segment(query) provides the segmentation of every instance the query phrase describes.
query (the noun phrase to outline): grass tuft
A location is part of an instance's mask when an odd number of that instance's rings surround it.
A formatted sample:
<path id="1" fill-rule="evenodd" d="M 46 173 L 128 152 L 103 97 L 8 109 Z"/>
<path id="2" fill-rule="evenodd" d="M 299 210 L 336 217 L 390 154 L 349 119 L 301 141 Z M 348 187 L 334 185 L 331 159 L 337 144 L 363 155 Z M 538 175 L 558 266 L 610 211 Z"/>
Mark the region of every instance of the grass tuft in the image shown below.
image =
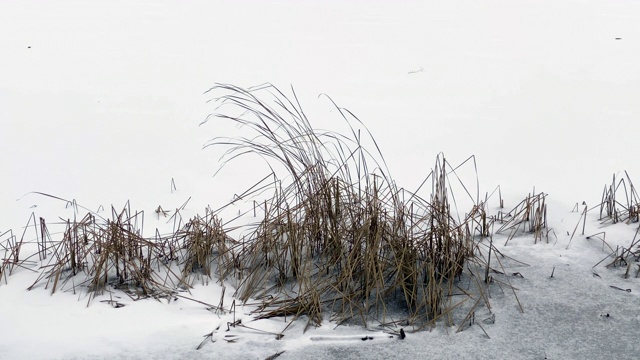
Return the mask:
<path id="1" fill-rule="evenodd" d="M 441 153 L 417 190 L 400 189 L 392 177 L 378 145 L 362 122 L 349 111 L 332 104 L 349 129 L 349 135 L 313 129 L 293 89 L 289 96 L 270 84 L 248 89 L 220 83 L 208 91 L 219 105 L 207 121 L 228 120 L 249 133 L 245 136 L 216 137 L 204 146 L 224 148 L 221 168 L 241 157 L 257 154 L 272 170 L 227 204 L 187 220 L 181 216 L 190 198 L 171 215 L 172 233 L 143 237 L 145 212 L 132 212 L 128 203 L 118 212 L 114 207 L 107 218 L 90 211 L 81 219 L 76 218 L 80 205 L 48 194 L 38 194 L 62 201 L 74 209 L 74 219 L 56 223 L 37 222 L 33 214 L 20 240 L 10 231 L 0 235 L 0 248 L 5 254 L 0 267 L 1 278 L 19 266 L 39 274 L 29 290 L 42 286 L 54 293 L 60 291 L 87 292 L 89 304 L 97 295 L 119 290 L 134 300 L 150 298 L 170 300 L 180 298 L 195 301 L 217 311 L 226 312 L 222 297 L 217 307 L 181 294 L 197 283 L 206 284 L 214 278 L 223 286 L 236 283 L 231 312 L 237 301 L 255 306 L 254 319 L 283 317 L 289 321 L 306 318 L 305 330 L 328 319 L 339 325 L 347 323 L 369 326 L 373 323 L 388 327 L 413 326 L 414 331 L 435 325 L 438 320 L 449 326 L 459 323 L 458 332 L 475 323 L 475 315 L 482 307 L 491 313 L 489 290 L 495 286 L 515 292 L 499 259 L 506 257 L 493 246 L 493 230 L 496 223 L 512 237 L 519 230 L 532 232 L 537 242 L 546 234 L 546 193 L 532 194 L 512 210 L 508 219 L 488 214 L 489 195 L 481 202 L 475 157 L 454 166 Z M 223 224 L 219 213 L 239 200 L 253 203 L 250 212 L 258 219 L 255 223 L 234 225 L 244 214 Z M 38 261 L 21 255 L 27 229 L 34 230 Z M 466 187 L 462 179 L 462 168 L 475 172 L 475 192 Z M 54 240 L 50 227 L 63 227 L 61 239 Z M 169 212 L 158 205 L 153 216 L 168 218 Z M 462 217 L 457 205 L 471 202 L 469 210 Z M 117 307 L 122 304 L 112 299 L 104 301 Z M 456 199 L 453 189 L 462 194 L 465 199 Z M 232 237 L 230 233 L 244 234 L 239 240 Z M 458 316 L 455 311 L 466 311 L 466 316 Z M 498 188 L 500 208 L 504 205 Z M 177 190 L 172 178 L 171 191 Z"/>

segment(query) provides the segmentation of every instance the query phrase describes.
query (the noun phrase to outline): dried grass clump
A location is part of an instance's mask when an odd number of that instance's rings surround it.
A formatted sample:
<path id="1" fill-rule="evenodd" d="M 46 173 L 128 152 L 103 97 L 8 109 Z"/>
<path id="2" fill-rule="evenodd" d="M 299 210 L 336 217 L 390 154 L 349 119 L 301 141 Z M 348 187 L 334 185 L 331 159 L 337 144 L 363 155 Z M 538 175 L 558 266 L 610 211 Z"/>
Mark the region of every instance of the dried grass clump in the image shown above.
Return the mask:
<path id="1" fill-rule="evenodd" d="M 12 230 L 8 230 L 1 234 L 0 235 L 0 250 L 2 254 L 2 258 L 0 260 L 0 283 L 2 283 L 2 280 L 7 281 L 7 274 L 10 275 L 14 267 L 19 265 L 19 246 L 17 242 L 16 236 L 14 235 Z"/>
<path id="2" fill-rule="evenodd" d="M 226 234 L 221 221 L 215 214 L 208 212 L 206 216 L 202 217 L 198 215 L 191 219 L 179 230 L 173 235 L 166 247 L 172 249 L 169 256 L 176 256 L 176 251 L 179 255 L 177 259 L 182 259 L 179 263 L 181 270 L 181 278 L 179 282 L 189 287 L 193 285 L 194 274 L 199 274 L 206 279 L 212 278 L 216 269 L 230 269 L 233 261 L 233 255 L 231 249 L 236 242 Z M 219 281 L 223 282 L 228 273 L 224 271 L 217 274 Z"/>
<path id="3" fill-rule="evenodd" d="M 207 146 L 224 146 L 228 149 L 222 158 L 223 164 L 245 154 L 257 154 L 266 160 L 272 169 L 283 168 L 282 174 L 274 170 L 273 195 L 263 206 L 263 218 L 244 241 L 235 261 L 226 263 L 234 268 L 224 272 L 238 274 L 239 286 L 236 295 L 244 302 L 258 300 L 257 318 L 290 316 L 294 319 L 304 315 L 308 317 L 307 326 L 320 324 L 326 310 L 337 323 L 349 321 L 366 325 L 372 318 L 384 322 L 399 311 L 406 313 L 406 320 L 416 324 L 431 324 L 454 307 L 450 301 L 456 278 L 461 275 L 467 262 L 475 258 L 474 226 L 481 223 L 481 235 L 488 236 L 488 224 L 482 207 L 477 205 L 463 222 L 456 221 L 450 205 L 449 175 L 456 172 L 441 155 L 437 160 L 435 168 L 425 181 L 432 180 L 432 193 L 428 201 L 397 187 L 390 177 L 375 141 L 370 139 L 378 151 L 372 155 L 364 148 L 360 134 L 350 123 L 360 121 L 345 109 L 335 108 L 351 128 L 351 137 L 329 132 L 318 132 L 310 125 L 294 93 L 291 100 L 271 84 L 247 90 L 231 85 L 216 85 L 209 93 L 224 93 L 214 99 L 228 111 L 214 116 L 232 121 L 253 132 L 252 136 L 213 139 Z"/>
<path id="4" fill-rule="evenodd" d="M 617 223 L 621 221 L 632 222 L 638 222 L 640 214 L 640 199 L 636 190 L 627 172 L 625 170 L 625 176 L 616 181 L 616 176 L 614 173 L 611 185 L 605 185 L 602 196 L 602 200 L 600 204 L 600 220 L 606 222 Z M 619 198 L 623 195 L 623 199 Z"/>
<path id="5" fill-rule="evenodd" d="M 29 290 L 42 285 L 53 292 L 82 290 L 89 293 L 89 301 L 99 294 L 118 288 L 133 299 L 183 297 L 179 292 L 189 289 L 196 282 L 207 283 L 211 278 L 236 284 L 235 298 L 256 307 L 255 318 L 287 317 L 293 320 L 306 316 L 307 327 L 320 325 L 327 317 L 338 324 L 348 322 L 366 326 L 375 320 L 383 325 L 410 324 L 419 329 L 432 325 L 441 318 L 449 326 L 464 318 L 453 314 L 454 308 L 468 311 L 458 330 L 472 323 L 477 310 L 483 306 L 490 310 L 487 291 L 492 283 L 515 290 L 510 284 L 500 259 L 505 257 L 493 247 L 492 231 L 497 218 L 488 214 L 487 199 L 479 202 L 479 192 L 474 198 L 464 185 L 459 172 L 462 165 L 476 164 L 473 156 L 454 168 L 441 154 L 419 188 L 414 193 L 398 187 L 390 176 L 378 146 L 369 133 L 365 138 L 352 124 L 365 127 L 352 113 L 336 106 L 337 112 L 349 127 L 349 136 L 312 128 L 295 95 L 288 97 L 270 84 L 250 89 L 217 84 L 209 93 L 223 93 L 215 99 L 223 110 L 212 116 L 230 121 L 251 134 L 244 136 L 214 138 L 207 146 L 224 146 L 226 151 L 221 159 L 223 165 L 244 155 L 253 154 L 264 159 L 272 171 L 236 198 L 247 200 L 267 192 L 269 196 L 254 203 L 254 216 L 260 216 L 256 223 L 229 227 L 221 221 L 216 210 L 183 222 L 178 208 L 173 216 L 173 233 L 148 238 L 143 236 L 144 212 L 131 212 L 128 203 L 120 213 L 112 208 L 110 220 L 89 212 L 84 218 L 53 225 L 64 227 L 61 240 L 53 240 L 43 219 L 38 223 L 33 215 L 25 229 L 35 229 L 38 261 L 21 257 L 25 234 L 18 240 L 11 232 L 0 235 L 0 251 L 4 249 L 0 277 L 18 267 L 26 267 L 38 273 L 38 277 Z M 528 226 L 537 236 L 546 225 L 545 193 L 530 196 L 512 211 L 513 218 L 501 227 L 514 232 Z M 452 188 L 461 188 L 473 205 L 462 219 Z M 234 230 L 246 235 L 237 240 L 227 234 Z M 213 309 L 223 310 L 222 301 L 218 307 L 197 301 Z M 167 216 L 168 212 L 158 206 L 156 214 Z M 377 151 L 369 153 L 365 142 Z M 499 265 L 500 270 L 491 267 L 492 262 Z"/>
<path id="6" fill-rule="evenodd" d="M 602 200 L 598 207 L 600 211 L 600 221 L 604 224 L 615 224 L 621 222 L 625 222 L 626 224 L 637 223 L 640 219 L 640 199 L 631 179 L 626 170 L 622 178 L 616 179 L 616 174 L 613 174 L 611 185 L 605 185 L 602 196 Z M 622 246 L 617 247 L 615 250 L 605 242 L 606 233 L 604 232 L 592 235 L 588 238 L 592 237 L 601 239 L 603 243 L 603 249 L 606 244 L 612 252 L 608 257 L 599 262 L 596 266 L 612 256 L 614 260 L 606 264 L 606 268 L 613 268 L 622 267 L 626 269 L 624 276 L 627 279 L 635 269 L 635 277 L 640 277 L 640 246 L 640 227 L 638 227 L 635 234 L 628 247 Z M 585 219 L 587 209 L 585 207 Z M 598 237 L 602 234 L 602 238 Z"/>
<path id="7" fill-rule="evenodd" d="M 216 214 L 209 213 L 204 217 L 196 216 L 175 232 L 167 236 L 158 235 L 154 238 L 143 238 L 144 212 L 132 213 L 128 204 L 119 212 L 112 208 L 111 218 L 105 219 L 91 212 L 80 220 L 70 220 L 53 226 L 64 226 L 61 241 L 52 240 L 47 226 L 42 218 L 38 227 L 33 219 L 33 226 L 26 226 L 36 230 L 35 241 L 17 241 L 11 233 L 3 243 L 2 248 L 5 254 L 0 271 L 0 275 L 4 275 L 15 267 L 24 267 L 39 274 L 28 290 L 41 286 L 53 293 L 57 291 L 86 292 L 89 296 L 88 303 L 98 295 L 117 289 L 127 294 L 134 300 L 149 298 L 174 298 L 177 293 L 191 287 L 195 279 L 208 279 L 213 277 L 218 268 L 228 268 L 232 258 L 230 249 L 235 243 L 226 235 Z M 24 259 L 19 257 L 20 247 L 37 242 L 37 253 Z M 223 281 L 226 273 L 218 273 L 217 278 Z M 39 257 L 39 261 L 30 260 L 35 255 Z"/>
<path id="8" fill-rule="evenodd" d="M 543 237 L 549 242 L 549 231 L 547 227 L 547 207 L 545 201 L 547 193 L 530 194 L 510 211 L 506 216 L 507 219 L 502 218 L 502 224 L 496 233 L 500 234 L 508 232 L 508 236 L 505 245 L 519 233 L 530 233 L 534 235 L 534 242 L 542 241 Z"/>
<path id="9" fill-rule="evenodd" d="M 165 284 L 165 280 L 153 268 L 159 265 L 159 248 L 158 244 L 142 236 L 143 212 L 131 213 L 127 206 L 119 213 L 112 207 L 112 219 L 97 218 L 94 214 L 89 213 L 79 221 L 68 221 L 61 241 L 54 242 L 49 239 L 49 247 L 40 247 L 40 255 L 42 259 L 48 259 L 48 263 L 42 266 L 40 275 L 29 289 L 30 290 L 42 283 L 54 293 L 59 290 L 71 290 L 76 291 L 76 287 L 86 289 L 91 295 L 88 301 L 97 294 L 102 294 L 109 284 L 136 298 L 167 296 L 170 290 Z"/>
<path id="10" fill-rule="evenodd" d="M 626 171 L 623 178 L 616 179 L 616 174 L 613 175 L 611 184 L 604 186 L 601 202 L 590 209 L 583 201 L 584 209 L 574 231 L 570 239 L 570 243 L 573 238 L 578 227 L 582 221 L 582 235 L 584 235 L 586 224 L 587 213 L 592 210 L 599 208 L 599 220 L 603 225 L 612 224 L 623 222 L 627 224 L 636 223 L 640 220 L 640 199 L 634 185 Z M 617 253 L 619 249 L 615 250 L 605 241 L 606 233 L 603 231 L 586 237 L 602 240 L 603 251 L 606 244 L 611 251 L 616 260 L 607 266 L 618 266 L 615 264 L 623 264 L 628 267 L 627 261 L 630 256 L 640 259 L 640 242 L 636 241 L 636 235 L 629 248 L 621 248 L 622 254 Z M 573 211 L 578 211 L 578 204 L 576 204 Z"/>

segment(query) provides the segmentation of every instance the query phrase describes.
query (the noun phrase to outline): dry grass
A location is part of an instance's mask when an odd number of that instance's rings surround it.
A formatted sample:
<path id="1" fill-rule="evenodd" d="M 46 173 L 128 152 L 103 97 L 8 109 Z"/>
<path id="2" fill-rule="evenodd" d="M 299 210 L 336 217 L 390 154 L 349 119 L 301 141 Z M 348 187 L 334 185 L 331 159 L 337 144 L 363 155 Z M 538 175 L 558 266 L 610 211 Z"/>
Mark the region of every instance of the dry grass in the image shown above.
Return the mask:
<path id="1" fill-rule="evenodd" d="M 616 223 L 621 221 L 632 222 L 638 222 L 640 214 L 640 199 L 636 190 L 627 172 L 625 170 L 625 176 L 616 180 L 616 174 L 613 175 L 612 183 L 604 188 L 600 205 L 600 220 L 604 222 L 609 222 Z"/>
<path id="2" fill-rule="evenodd" d="M 347 321 L 366 325 L 373 319 L 386 324 L 399 311 L 406 313 L 403 320 L 423 326 L 449 313 L 456 305 L 448 302 L 456 281 L 463 272 L 468 261 L 475 259 L 476 245 L 473 235 L 488 236 L 492 220 L 487 218 L 483 204 L 476 204 L 465 219 L 459 223 L 451 210 L 450 177 L 457 179 L 456 170 L 441 155 L 426 181 L 432 184 L 430 200 L 398 188 L 391 178 L 374 140 L 370 139 L 378 151 L 372 154 L 363 147 L 361 134 L 351 124 L 361 122 L 345 109 L 335 107 L 352 129 L 350 138 L 334 133 L 314 131 L 293 93 L 293 102 L 275 87 L 268 85 L 248 90 L 229 85 L 218 85 L 210 93 L 224 93 L 215 101 L 232 110 L 214 116 L 232 121 L 254 132 L 254 136 L 213 139 L 207 146 L 224 146 L 228 149 L 221 160 L 225 163 L 246 154 L 261 155 L 272 167 L 286 169 L 282 174 L 274 173 L 273 195 L 263 206 L 263 219 L 245 241 L 234 265 L 241 279 L 237 293 L 238 299 L 258 306 L 257 317 L 290 316 L 294 319 L 307 315 L 308 325 L 320 325 L 327 310 L 337 324 Z M 226 113 L 241 113 L 237 117 Z"/>
<path id="3" fill-rule="evenodd" d="M 601 203 L 592 209 L 599 208 L 599 216 L 602 224 L 615 224 L 621 222 L 625 222 L 626 224 L 637 223 L 640 219 L 640 199 L 631 179 L 628 173 L 625 170 L 623 178 L 617 178 L 614 173 L 611 184 L 604 187 Z M 610 245 L 605 242 L 606 233 L 602 232 L 591 236 L 602 240 L 603 246 L 607 245 L 612 252 L 609 256 L 596 265 L 597 266 L 608 258 L 613 257 L 613 261 L 607 263 L 606 267 L 610 268 L 617 267 L 622 267 L 626 269 L 624 277 L 626 278 L 630 277 L 631 268 L 640 261 L 640 227 L 638 227 L 635 234 L 628 247 L 620 246 L 614 250 Z M 636 273 L 636 277 L 640 276 L 640 266 L 638 266 Z M 587 210 L 585 206 L 585 219 Z M 602 235 L 602 237 L 597 237 L 597 235 Z"/>
<path id="4" fill-rule="evenodd" d="M 54 293 L 60 291 L 89 294 L 87 306 L 95 296 L 116 289 L 122 291 L 134 300 L 150 298 L 171 300 L 176 297 L 178 293 L 190 289 L 196 280 L 200 280 L 203 284 L 213 277 L 223 281 L 226 273 L 216 273 L 218 268 L 228 268 L 233 259 L 230 247 L 234 246 L 234 241 L 227 236 L 218 217 L 212 213 L 207 213 L 205 217 L 196 216 L 172 234 L 150 238 L 143 237 L 144 212 L 131 212 L 128 204 L 119 212 L 112 208 L 110 218 L 106 219 L 91 212 L 79 220 L 75 219 L 50 225 L 64 228 L 60 240 L 52 240 L 47 225 L 41 217 L 39 225 L 35 223 L 35 216 L 31 217 L 19 242 L 12 232 L 3 233 L 0 245 L 5 254 L 0 267 L 0 276 L 10 275 L 13 270 L 18 267 L 30 270 L 38 274 L 29 291 L 40 286 Z M 20 248 L 37 244 L 37 251 L 29 257 L 20 257 Z M 32 229 L 35 234 L 29 241 L 24 241 L 28 229 Z M 34 255 L 39 261 L 33 260 Z"/>
<path id="5" fill-rule="evenodd" d="M 505 245 L 519 233 L 530 233 L 534 235 L 534 242 L 542 241 L 544 239 L 549 243 L 549 230 L 547 226 L 547 207 L 545 201 L 547 193 L 534 193 L 530 194 L 510 211 L 506 216 L 506 220 L 502 217 L 502 224 L 495 233 L 500 234 L 508 232 L 508 236 Z"/>
<path id="6" fill-rule="evenodd" d="M 226 164 L 244 155 L 259 155 L 273 171 L 236 198 L 256 200 L 252 212 L 261 219 L 255 224 L 230 225 L 221 223 L 218 213 L 228 205 L 183 222 L 181 213 L 188 201 L 173 213 L 174 232 L 146 239 L 143 235 L 144 212 L 131 212 L 128 204 L 120 211 L 112 210 L 108 220 L 90 211 L 84 218 L 53 225 L 64 227 L 61 240 L 53 240 L 43 219 L 38 225 L 34 215 L 26 228 L 35 232 L 39 262 L 19 256 L 25 235 L 19 240 L 10 232 L 0 235 L 0 244 L 5 254 L 0 267 L 0 277 L 21 266 L 39 273 L 30 289 L 43 286 L 51 291 L 86 291 L 90 299 L 115 287 L 135 300 L 145 298 L 172 299 L 198 282 L 206 284 L 210 278 L 237 284 L 235 298 L 256 307 L 255 318 L 284 317 L 292 321 L 305 316 L 308 326 L 319 326 L 327 317 L 339 325 L 346 322 L 367 326 L 373 322 L 386 326 L 410 323 L 416 330 L 434 325 L 439 319 L 449 326 L 463 318 L 459 331 L 471 323 L 480 307 L 490 312 L 489 291 L 493 285 L 513 291 L 500 260 L 505 257 L 493 247 L 493 228 L 498 218 L 488 214 L 488 197 L 481 201 L 466 188 L 459 173 L 462 166 L 475 168 L 475 158 L 471 157 L 458 166 L 452 166 L 441 154 L 419 189 L 413 192 L 398 187 L 391 177 L 379 148 L 369 133 L 364 138 L 359 128 L 367 128 L 346 109 L 334 107 L 350 129 L 350 136 L 313 129 L 294 93 L 289 97 L 271 85 L 248 89 L 219 84 L 209 91 L 220 105 L 213 117 L 230 121 L 251 132 L 251 136 L 216 138 L 206 145 L 226 148 L 220 163 Z M 546 224 L 545 194 L 533 194 L 511 211 L 512 218 L 502 225 L 500 231 L 530 230 L 539 241 Z M 474 204 L 461 219 L 452 190 L 456 186 Z M 240 227 L 245 228 L 243 239 L 233 239 L 227 233 Z M 157 216 L 169 216 L 159 205 L 155 212 Z M 454 315 L 456 309 L 466 309 L 466 316 Z M 363 143 L 370 144 L 375 151 L 369 152 Z"/>

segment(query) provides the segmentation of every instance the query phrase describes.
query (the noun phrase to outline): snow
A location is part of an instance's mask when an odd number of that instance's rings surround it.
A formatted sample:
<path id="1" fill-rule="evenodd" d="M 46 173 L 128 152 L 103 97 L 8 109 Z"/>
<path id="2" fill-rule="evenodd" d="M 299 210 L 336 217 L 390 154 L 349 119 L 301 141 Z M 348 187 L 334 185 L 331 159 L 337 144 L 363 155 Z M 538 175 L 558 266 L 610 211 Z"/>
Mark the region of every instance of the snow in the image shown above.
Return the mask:
<path id="1" fill-rule="evenodd" d="M 476 155 L 482 195 L 500 186 L 508 209 L 535 189 L 549 194 L 550 226 L 558 237 L 536 245 L 529 236 L 517 237 L 498 249 L 530 265 L 504 264 L 507 272 L 520 272 L 524 277 L 509 277 L 525 312 L 520 314 L 513 293 L 495 291 L 491 300 L 496 323 L 482 325 L 491 339 L 476 324 L 459 333 L 440 324 L 434 330 L 408 334 L 405 340 L 344 341 L 345 337 L 379 334 L 366 329 L 328 324 L 302 333 L 303 324 L 294 323 L 283 339 L 238 326 L 225 332 L 231 314 L 213 314 L 200 304 L 183 298 L 170 304 L 121 298 L 124 307 L 116 309 L 96 298 L 88 307 L 84 294 L 50 293 L 44 289 L 25 290 L 36 279 L 28 270 L 15 271 L 0 287 L 0 359 L 136 359 L 265 358 L 285 349 L 279 359 L 354 358 L 454 358 L 501 359 L 637 358 L 640 317 L 638 278 L 622 278 L 623 271 L 593 266 L 608 255 L 598 240 L 585 238 L 579 230 L 569 244 L 580 213 L 570 211 L 577 202 L 595 206 L 613 174 L 627 170 L 632 180 L 640 178 L 636 139 L 640 109 L 640 41 L 640 5 L 634 1 L 559 0 L 547 1 L 322 1 L 113 1 L 107 2 L 7 0 L 0 2 L 0 167 L 0 234 L 10 229 L 19 237 L 32 212 L 51 223 L 74 216 L 63 202 L 29 192 L 38 191 L 71 200 L 96 212 L 100 206 L 121 208 L 129 199 L 132 208 L 147 211 L 146 229 L 171 229 L 172 224 L 151 215 L 158 205 L 173 211 L 190 198 L 184 216 L 220 206 L 264 176 L 260 164 L 233 166 L 215 176 L 220 151 L 202 148 L 207 140 L 234 130 L 215 123 L 197 126 L 215 109 L 204 92 L 217 82 L 246 87 L 270 82 L 285 90 L 292 84 L 314 126 L 339 130 L 344 125 L 321 92 L 357 115 L 373 133 L 398 184 L 414 190 L 429 172 L 438 153 L 443 152 L 453 164 Z M 601 226 L 595 209 L 588 217 L 585 235 L 606 231 L 609 245 L 629 246 L 638 224 Z M 238 308 L 237 315 L 264 331 L 279 332 L 287 325 L 283 318 L 251 322 L 250 308 Z M 219 303 L 222 288 L 212 280 L 208 286 L 197 286 L 189 296 L 208 303 Z M 197 350 L 198 344 L 219 325 L 214 341 Z M 224 335 L 238 335 L 236 343 L 224 342 Z M 225 304 L 233 301 L 227 288 Z M 232 209 L 246 211 L 248 204 Z"/>

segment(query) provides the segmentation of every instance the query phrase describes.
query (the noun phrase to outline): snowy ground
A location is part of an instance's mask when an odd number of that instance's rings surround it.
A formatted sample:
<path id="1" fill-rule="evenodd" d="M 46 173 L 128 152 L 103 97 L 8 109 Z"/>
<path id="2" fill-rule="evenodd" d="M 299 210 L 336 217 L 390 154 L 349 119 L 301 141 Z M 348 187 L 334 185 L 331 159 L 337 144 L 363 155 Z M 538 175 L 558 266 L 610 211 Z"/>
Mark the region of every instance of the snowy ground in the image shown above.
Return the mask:
<path id="1" fill-rule="evenodd" d="M 244 328 L 215 333 L 221 339 L 195 351 L 203 336 L 219 326 L 225 331 L 229 315 L 210 314 L 200 304 L 182 299 L 169 305 L 156 302 L 128 302 L 118 310 L 96 300 L 89 306 L 77 295 L 25 289 L 35 280 L 29 271 L 18 271 L 0 286 L 0 359 L 161 359 L 206 358 L 261 359 L 285 349 L 279 359 L 352 358 L 415 358 L 560 359 L 637 358 L 640 352 L 640 279 L 623 279 L 622 272 L 593 266 L 607 255 L 598 241 L 577 235 L 566 249 L 579 217 L 572 209 L 576 203 L 597 204 L 612 174 L 627 170 L 632 179 L 640 179 L 637 141 L 640 89 L 640 27 L 640 5 L 633 1 L 565 0 L 541 1 L 499 1 L 313 2 L 153 1 L 107 2 L 0 1 L 0 190 L 0 234 L 10 229 L 19 235 L 32 212 L 52 222 L 70 216 L 63 203 L 28 192 L 37 191 L 76 201 L 92 210 L 131 201 L 132 208 L 153 212 L 158 205 L 174 210 L 191 197 L 187 210 L 194 214 L 225 203 L 263 175 L 259 166 L 235 166 L 213 178 L 220 152 L 200 149 L 210 139 L 229 130 L 214 124 L 198 125 L 214 109 L 203 92 L 217 82 L 248 86 L 270 82 L 284 89 L 293 84 L 309 117 L 320 129 L 343 127 L 322 92 L 360 117 L 376 137 L 396 182 L 409 189 L 417 187 L 442 151 L 453 164 L 476 155 L 482 193 L 500 185 L 508 209 L 534 189 L 550 193 L 550 224 L 559 239 L 535 245 L 529 237 L 516 238 L 501 250 L 531 266 L 512 268 L 525 277 L 510 277 L 525 311 L 520 314 L 513 294 L 492 293 L 496 323 L 483 325 L 490 339 L 475 325 L 459 333 L 442 325 L 430 332 L 410 333 L 405 341 L 311 341 L 312 337 L 370 334 L 365 329 L 326 326 L 303 333 L 300 326 L 288 329 L 282 340 Z M 638 224 L 619 224 L 601 229 L 595 211 L 588 218 L 585 235 L 605 230 L 610 246 L 629 246 Z M 212 284 L 196 288 L 191 296 L 206 302 L 219 302 L 220 288 Z M 287 324 L 282 320 L 256 323 L 263 330 L 280 331 Z M 236 344 L 220 340 L 228 334 L 239 336 Z M 146 227 L 168 225 L 159 220 Z M 613 290 L 612 285 L 632 291 Z"/>

